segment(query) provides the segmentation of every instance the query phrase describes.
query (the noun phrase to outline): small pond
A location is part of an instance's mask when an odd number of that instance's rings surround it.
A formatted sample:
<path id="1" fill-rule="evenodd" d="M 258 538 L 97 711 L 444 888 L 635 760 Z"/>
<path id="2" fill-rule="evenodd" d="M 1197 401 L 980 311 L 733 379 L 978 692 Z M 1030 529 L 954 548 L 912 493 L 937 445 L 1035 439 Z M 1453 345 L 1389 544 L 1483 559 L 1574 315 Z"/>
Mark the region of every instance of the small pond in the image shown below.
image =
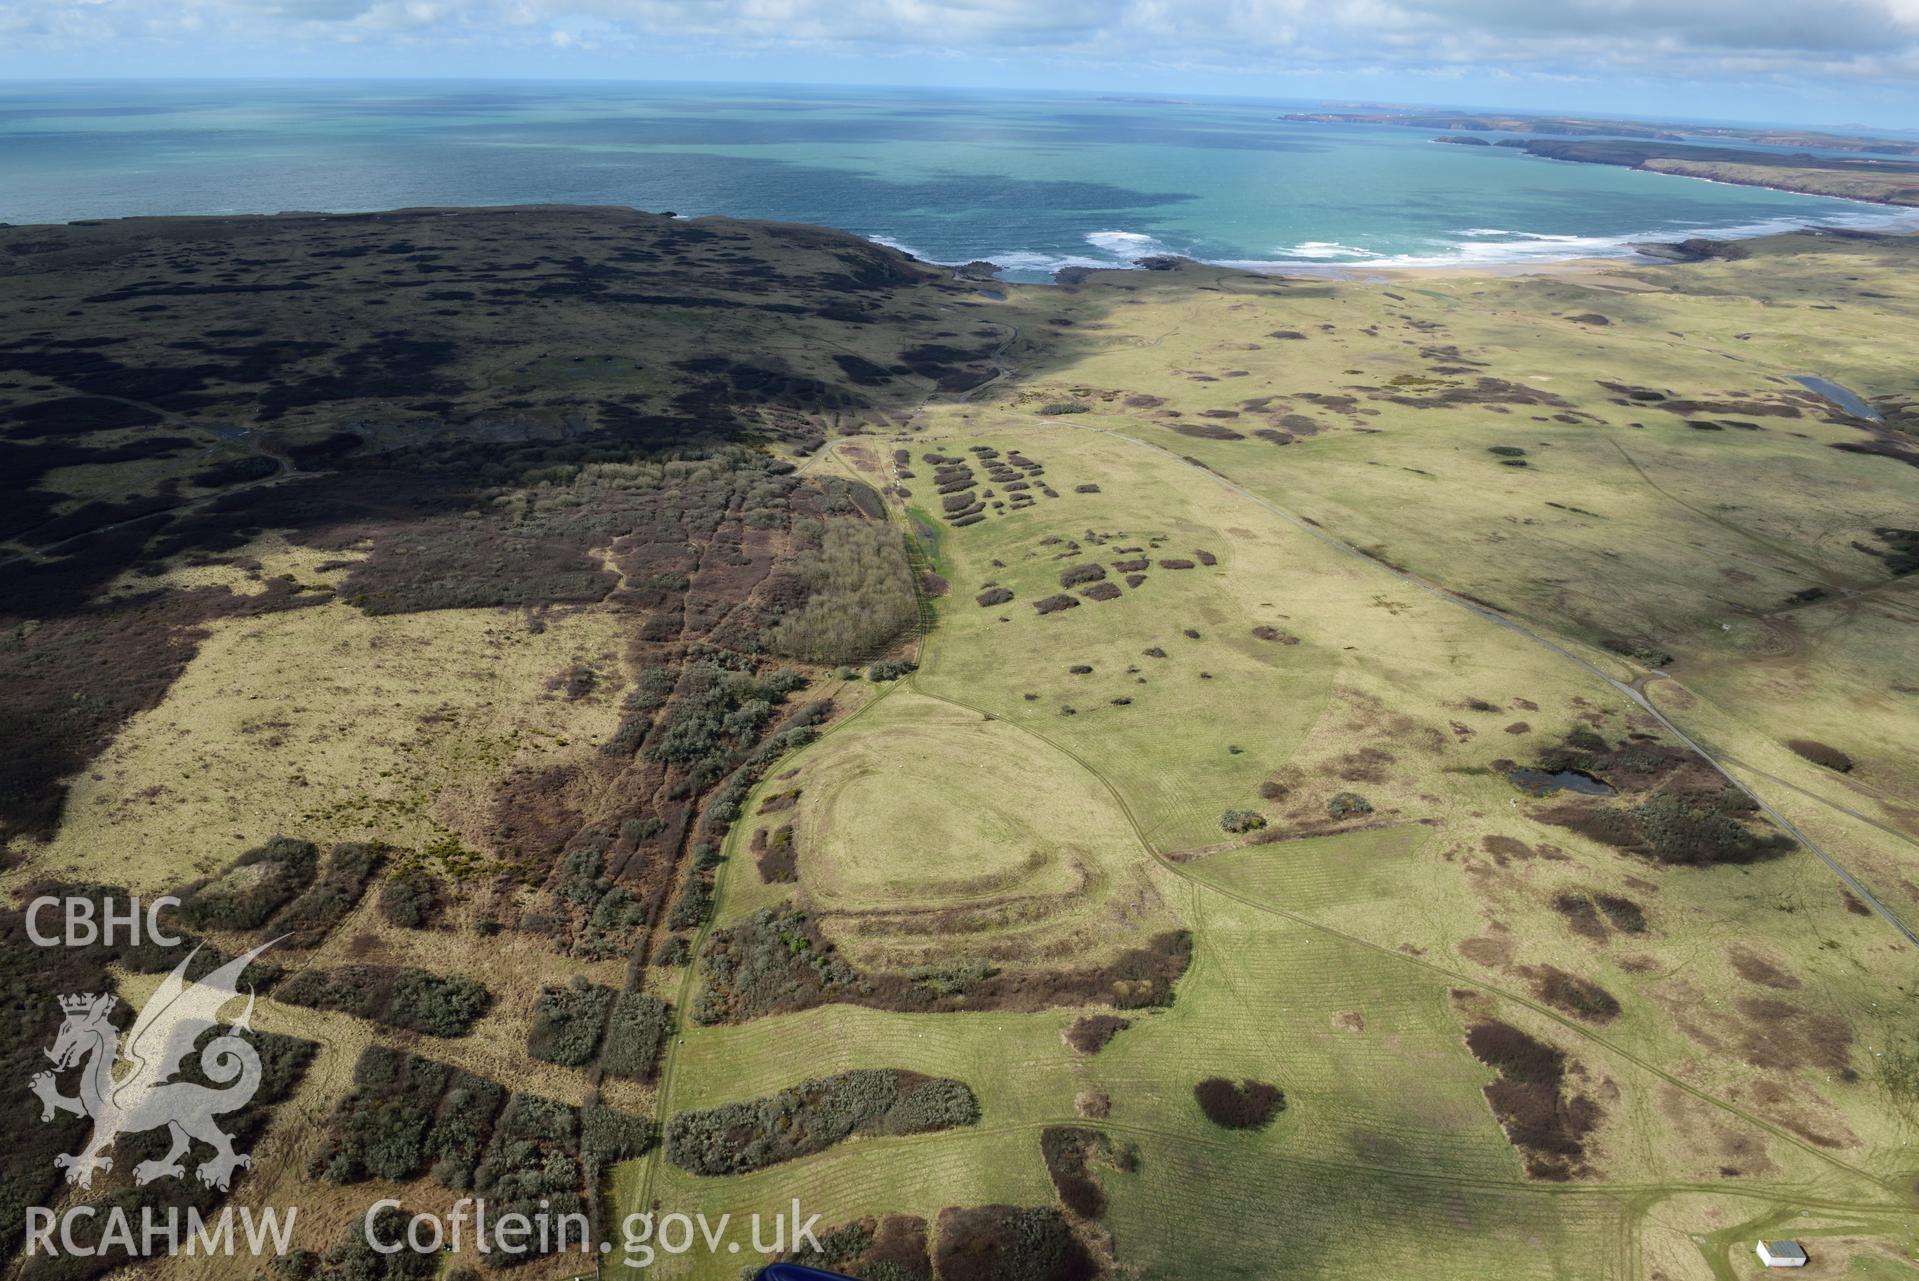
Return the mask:
<path id="1" fill-rule="evenodd" d="M 1827 379 L 1810 375 L 1793 375 L 1794 380 L 1839 407 L 1852 416 L 1874 422 L 1882 421 L 1882 416 L 1857 394 Z"/>

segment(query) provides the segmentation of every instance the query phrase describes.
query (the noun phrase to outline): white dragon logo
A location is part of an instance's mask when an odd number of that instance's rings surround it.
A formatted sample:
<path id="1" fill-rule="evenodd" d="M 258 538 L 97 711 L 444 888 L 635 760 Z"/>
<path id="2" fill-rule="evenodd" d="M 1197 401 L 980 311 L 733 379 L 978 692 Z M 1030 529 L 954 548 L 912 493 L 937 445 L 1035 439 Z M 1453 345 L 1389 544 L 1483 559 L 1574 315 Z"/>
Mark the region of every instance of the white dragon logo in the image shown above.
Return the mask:
<path id="1" fill-rule="evenodd" d="M 201 1183 L 226 1191 L 235 1170 L 250 1164 L 250 1158 L 234 1153 L 230 1137 L 215 1124 L 214 1117 L 246 1107 L 261 1083 L 261 1065 L 255 1048 L 238 1035 L 219 1035 L 200 1051 L 201 1072 L 219 1088 L 171 1079 L 205 1031 L 220 1025 L 219 1011 L 236 997 L 241 972 L 271 941 L 218 968 L 191 986 L 183 977 L 198 947 L 170 973 L 141 1011 L 121 1047 L 119 1032 L 108 1020 L 117 998 L 109 994 L 78 994 L 59 998 L 65 1019 L 47 1056 L 56 1066 L 33 1077 L 30 1087 L 43 1103 L 43 1123 L 60 1111 L 93 1118 L 93 1133 L 77 1153 L 53 1158 L 70 1183 L 89 1188 L 95 1170 L 111 1171 L 113 1159 L 107 1154 L 118 1136 L 167 1126 L 172 1146 L 163 1158 L 139 1162 L 133 1172 L 137 1185 L 186 1173 L 180 1160 L 195 1139 L 213 1147 L 215 1155 L 195 1170 Z M 83 1063 L 77 1097 L 60 1094 L 54 1076 Z M 249 1030 L 255 996 L 249 990 L 246 1009 L 230 1030 Z M 121 1060 L 130 1067 L 116 1078 L 115 1068 Z"/>

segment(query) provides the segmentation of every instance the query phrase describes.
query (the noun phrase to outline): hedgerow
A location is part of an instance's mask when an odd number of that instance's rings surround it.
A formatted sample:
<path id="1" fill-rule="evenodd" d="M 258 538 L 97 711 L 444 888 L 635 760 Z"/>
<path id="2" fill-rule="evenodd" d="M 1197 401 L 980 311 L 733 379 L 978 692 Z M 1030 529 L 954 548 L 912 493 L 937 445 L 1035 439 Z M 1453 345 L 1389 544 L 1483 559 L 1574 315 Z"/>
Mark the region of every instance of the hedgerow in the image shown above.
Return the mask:
<path id="1" fill-rule="evenodd" d="M 976 1097 L 963 1082 L 889 1069 L 862 1069 L 808 1082 L 771 1096 L 675 1115 L 666 1128 L 667 1159 L 698 1175 L 722 1175 L 748 1172 L 824 1149 L 852 1135 L 902 1135 L 976 1124 L 980 1114 Z"/>
<path id="2" fill-rule="evenodd" d="M 278 999 L 311 1008 L 340 1011 L 390 1026 L 443 1038 L 463 1037 L 492 1004 L 492 995 L 482 984 L 463 976 L 440 976 L 416 967 L 349 966 L 336 969 L 311 969 L 294 974 L 275 991 Z"/>

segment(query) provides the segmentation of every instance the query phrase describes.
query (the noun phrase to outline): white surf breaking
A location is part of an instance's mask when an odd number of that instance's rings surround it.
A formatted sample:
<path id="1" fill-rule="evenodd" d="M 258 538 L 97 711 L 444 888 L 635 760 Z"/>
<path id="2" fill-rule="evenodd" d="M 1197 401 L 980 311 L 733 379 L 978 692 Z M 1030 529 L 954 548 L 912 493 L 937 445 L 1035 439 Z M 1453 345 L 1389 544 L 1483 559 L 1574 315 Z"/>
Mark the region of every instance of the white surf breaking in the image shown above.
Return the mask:
<path id="1" fill-rule="evenodd" d="M 1637 245 L 1695 239 L 1737 240 L 1809 229 L 1844 231 L 1919 231 L 1919 210 L 1864 206 L 1856 210 L 1811 217 L 1780 216 L 1733 225 L 1684 220 L 1629 234 L 1599 235 L 1523 231 L 1490 227 L 1465 227 L 1449 233 L 1451 238 L 1430 238 L 1411 247 L 1342 240 L 1308 240 L 1273 248 L 1268 256 L 1253 258 L 1196 258 L 1211 265 L 1266 274 L 1347 274 L 1377 269 L 1497 269 L 1589 259 L 1630 259 L 1638 256 Z M 956 266 L 975 261 L 989 261 L 1003 272 L 1044 277 L 1066 268 L 1101 269 L 1135 268 L 1145 259 L 1160 256 L 1192 256 L 1148 233 L 1115 228 L 1084 233 L 1091 254 L 1009 249 L 943 260 L 883 234 L 866 238 L 937 265 Z"/>

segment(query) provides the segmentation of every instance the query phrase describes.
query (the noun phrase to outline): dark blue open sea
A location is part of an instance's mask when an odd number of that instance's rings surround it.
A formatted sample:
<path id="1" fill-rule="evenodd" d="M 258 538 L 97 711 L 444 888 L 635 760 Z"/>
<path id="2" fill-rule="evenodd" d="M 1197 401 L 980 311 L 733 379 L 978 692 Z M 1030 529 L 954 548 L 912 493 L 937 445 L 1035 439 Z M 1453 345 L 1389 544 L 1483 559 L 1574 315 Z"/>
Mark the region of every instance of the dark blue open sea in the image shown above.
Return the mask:
<path id="1" fill-rule="evenodd" d="M 584 202 L 813 222 L 849 230 L 942 262 L 991 258 L 1016 278 L 1037 278 L 1062 265 L 1118 265 L 1166 251 L 1219 262 L 1284 266 L 1464 266 L 1623 253 L 1631 240 L 1750 233 L 1814 222 L 1875 226 L 1914 218 L 1871 206 L 1523 156 L 1504 149 L 1437 145 L 1420 129 L 1287 123 L 1278 117 L 1307 103 L 1151 100 L 939 90 L 830 90 L 740 86 L 420 82 L 17 83 L 0 89 L 0 221 L 20 223 L 131 215 L 377 209 L 411 205 Z"/>

